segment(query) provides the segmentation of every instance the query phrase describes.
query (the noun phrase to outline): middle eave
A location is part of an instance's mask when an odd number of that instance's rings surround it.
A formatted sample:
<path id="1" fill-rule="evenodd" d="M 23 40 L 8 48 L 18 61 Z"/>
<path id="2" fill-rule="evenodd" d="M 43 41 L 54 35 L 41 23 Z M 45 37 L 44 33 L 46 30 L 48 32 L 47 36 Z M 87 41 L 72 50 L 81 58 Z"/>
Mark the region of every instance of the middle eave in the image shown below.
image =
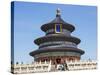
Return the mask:
<path id="1" fill-rule="evenodd" d="M 60 33 L 56 34 L 52 34 L 38 38 L 35 40 L 34 39 L 35 44 L 40 45 L 41 43 L 55 41 L 67 41 L 72 42 L 78 44 L 82 41 L 78 38 L 71 36 L 67 36 Z"/>

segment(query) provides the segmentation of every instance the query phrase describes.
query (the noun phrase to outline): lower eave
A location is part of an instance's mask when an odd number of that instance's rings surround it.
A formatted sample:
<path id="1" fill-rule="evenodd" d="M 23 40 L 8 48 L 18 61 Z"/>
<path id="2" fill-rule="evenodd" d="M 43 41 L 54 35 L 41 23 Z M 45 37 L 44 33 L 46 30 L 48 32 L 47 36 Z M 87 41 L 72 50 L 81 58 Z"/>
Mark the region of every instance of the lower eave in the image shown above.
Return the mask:
<path id="1" fill-rule="evenodd" d="M 82 56 L 85 52 L 83 50 L 76 48 L 43 48 L 30 52 L 30 56 L 33 56 L 40 53 L 51 52 L 63 52 L 61 51 L 65 52 L 67 51 L 68 52 L 77 52 L 81 54 Z"/>

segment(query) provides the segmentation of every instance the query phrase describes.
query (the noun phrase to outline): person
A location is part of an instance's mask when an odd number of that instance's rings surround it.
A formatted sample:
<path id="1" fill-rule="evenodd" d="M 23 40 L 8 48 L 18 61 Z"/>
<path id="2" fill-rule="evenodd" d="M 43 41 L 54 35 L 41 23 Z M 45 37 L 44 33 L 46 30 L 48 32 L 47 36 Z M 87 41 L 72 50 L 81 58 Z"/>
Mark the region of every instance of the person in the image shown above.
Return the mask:
<path id="1" fill-rule="evenodd" d="M 68 70 L 69 71 L 67 63 L 64 61 L 63 67 L 64 65 L 64 70 Z"/>

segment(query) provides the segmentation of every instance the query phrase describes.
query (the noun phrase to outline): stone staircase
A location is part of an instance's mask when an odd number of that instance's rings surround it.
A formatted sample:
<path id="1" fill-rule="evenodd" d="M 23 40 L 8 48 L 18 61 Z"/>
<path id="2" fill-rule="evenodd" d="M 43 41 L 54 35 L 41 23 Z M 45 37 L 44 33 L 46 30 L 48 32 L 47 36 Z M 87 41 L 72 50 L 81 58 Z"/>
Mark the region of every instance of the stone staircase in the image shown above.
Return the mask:
<path id="1" fill-rule="evenodd" d="M 51 72 L 53 72 L 57 71 L 56 66 L 55 65 L 51 65 Z"/>

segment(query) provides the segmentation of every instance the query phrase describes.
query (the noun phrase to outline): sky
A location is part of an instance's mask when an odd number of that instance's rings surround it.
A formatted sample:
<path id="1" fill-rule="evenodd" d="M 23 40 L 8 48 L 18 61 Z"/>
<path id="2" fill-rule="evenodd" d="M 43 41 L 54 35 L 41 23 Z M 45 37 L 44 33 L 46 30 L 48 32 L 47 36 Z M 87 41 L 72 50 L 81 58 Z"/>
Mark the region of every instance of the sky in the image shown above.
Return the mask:
<path id="1" fill-rule="evenodd" d="M 75 31 L 72 32 L 72 36 L 73 36 L 77 37 L 81 39 L 81 43 L 77 47 L 85 51 L 85 54 L 81 56 L 81 59 L 84 60 L 92 59 L 95 60 L 97 59 L 97 7 L 95 6 L 89 6 L 77 5 L 59 4 L 40 3 L 28 2 L 15 2 L 14 9 L 14 61 L 17 62 L 21 63 L 22 62 L 26 63 L 30 63 L 35 60 L 34 59 L 34 58 L 29 55 L 29 53 L 39 48 L 38 47 L 35 43 L 34 45 L 34 40 L 45 35 L 45 34 L 40 28 L 42 25 L 51 21 L 56 17 L 56 9 L 59 8 L 60 8 L 61 12 L 61 15 L 62 19 L 68 23 L 73 24 L 71 25 L 75 26 Z"/>

